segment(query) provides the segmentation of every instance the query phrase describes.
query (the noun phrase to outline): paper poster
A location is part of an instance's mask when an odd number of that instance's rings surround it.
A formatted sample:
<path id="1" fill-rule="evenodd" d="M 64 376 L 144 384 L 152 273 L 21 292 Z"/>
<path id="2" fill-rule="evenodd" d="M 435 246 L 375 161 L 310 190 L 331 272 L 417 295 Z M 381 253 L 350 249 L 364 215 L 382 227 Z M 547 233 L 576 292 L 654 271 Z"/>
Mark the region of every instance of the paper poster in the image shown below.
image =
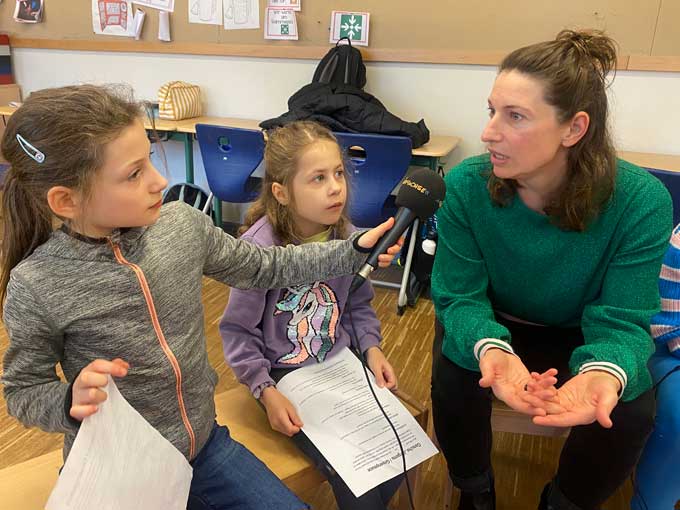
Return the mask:
<path id="1" fill-rule="evenodd" d="M 43 7 L 43 0 L 17 0 L 14 15 L 15 21 L 22 23 L 38 23 L 42 21 Z"/>
<path id="2" fill-rule="evenodd" d="M 135 4 L 149 7 L 169 12 L 174 12 L 174 6 L 175 0 L 133 0 Z"/>
<path id="3" fill-rule="evenodd" d="M 333 11 L 331 17 L 331 33 L 330 42 L 335 43 L 340 39 L 344 37 L 348 37 L 354 45 L 363 46 L 368 46 L 369 30 L 369 13 L 363 12 Z"/>
<path id="4" fill-rule="evenodd" d="M 222 0 L 189 0 L 189 23 L 214 24 L 218 25 L 222 24 L 222 19 L 223 5 Z"/>
<path id="5" fill-rule="evenodd" d="M 267 8 L 265 16 L 265 39 L 298 40 L 298 34 L 295 11 L 287 9 L 275 8 Z"/>
<path id="6" fill-rule="evenodd" d="M 301 11 L 301 0 L 268 0 L 268 7 L 278 7 L 296 11 Z"/>
<path id="7" fill-rule="evenodd" d="M 121 36 L 130 37 L 134 36 L 134 29 L 133 10 L 130 0 L 92 0 L 92 7 L 93 29 L 96 34 Z"/>
<path id="8" fill-rule="evenodd" d="M 277 388 L 292 402 L 304 424 L 302 430 L 309 438 L 357 497 L 386 481 L 402 473 L 402 456 L 395 436 L 371 394 L 360 360 L 345 348 L 322 363 L 301 367 L 285 375 L 277 384 Z M 371 373 L 371 383 L 381 404 L 397 431 L 405 453 L 408 470 L 436 454 L 437 450 L 425 432 L 395 395 L 387 388 L 378 388 Z"/>
<path id="9" fill-rule="evenodd" d="M 224 14 L 224 28 L 228 30 L 241 29 L 255 29 L 260 28 L 259 17 L 259 0 L 224 0 L 223 8 Z"/>

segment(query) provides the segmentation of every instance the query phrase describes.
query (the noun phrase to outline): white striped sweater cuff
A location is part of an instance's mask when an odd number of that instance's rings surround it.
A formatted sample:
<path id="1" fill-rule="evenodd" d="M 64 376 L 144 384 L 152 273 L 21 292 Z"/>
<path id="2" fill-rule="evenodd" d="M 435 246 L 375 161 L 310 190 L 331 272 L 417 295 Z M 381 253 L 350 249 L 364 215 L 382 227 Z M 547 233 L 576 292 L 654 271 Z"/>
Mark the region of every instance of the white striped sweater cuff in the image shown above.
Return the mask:
<path id="1" fill-rule="evenodd" d="M 611 362 L 597 361 L 582 364 L 579 370 L 579 373 L 583 373 L 595 370 L 607 372 L 617 378 L 621 385 L 621 390 L 618 392 L 620 397 L 623 393 L 627 384 L 627 376 L 624 370 L 619 366 Z"/>
<path id="2" fill-rule="evenodd" d="M 482 357 L 488 350 L 493 348 L 497 348 L 514 355 L 514 352 L 510 344 L 502 340 L 494 338 L 485 338 L 476 342 L 473 348 L 473 352 L 476 359 L 479 361 Z"/>

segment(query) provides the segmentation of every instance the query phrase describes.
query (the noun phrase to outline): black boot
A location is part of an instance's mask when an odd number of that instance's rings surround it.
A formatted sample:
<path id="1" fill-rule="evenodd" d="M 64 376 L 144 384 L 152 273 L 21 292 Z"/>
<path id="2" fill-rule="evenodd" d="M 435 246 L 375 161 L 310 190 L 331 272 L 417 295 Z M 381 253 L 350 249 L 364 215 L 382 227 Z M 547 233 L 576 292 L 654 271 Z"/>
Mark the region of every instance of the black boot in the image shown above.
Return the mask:
<path id="1" fill-rule="evenodd" d="M 469 492 L 461 490 L 459 502 L 458 510 L 495 510 L 496 506 L 496 498 L 493 473 L 491 471 L 488 475 L 488 481 L 484 485 L 488 484 L 488 488 L 480 492 Z"/>
<path id="2" fill-rule="evenodd" d="M 581 510 L 579 507 L 569 501 L 563 494 L 554 480 L 546 484 L 541 495 L 538 510 Z"/>
<path id="3" fill-rule="evenodd" d="M 495 488 L 492 485 L 491 489 L 479 494 L 473 494 L 466 492 L 461 492 L 460 497 L 458 510 L 495 510 L 496 506 Z"/>

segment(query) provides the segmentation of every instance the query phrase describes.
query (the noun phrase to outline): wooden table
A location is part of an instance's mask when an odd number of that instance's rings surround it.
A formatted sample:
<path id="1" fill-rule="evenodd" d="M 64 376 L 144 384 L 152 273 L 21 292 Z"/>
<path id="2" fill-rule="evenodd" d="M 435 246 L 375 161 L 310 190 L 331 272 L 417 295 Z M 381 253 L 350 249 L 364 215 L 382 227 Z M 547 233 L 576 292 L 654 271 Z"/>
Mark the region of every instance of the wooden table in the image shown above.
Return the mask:
<path id="1" fill-rule="evenodd" d="M 680 172 L 680 155 L 675 155 L 637 152 L 619 151 L 618 156 L 623 159 L 644 168 L 663 170 L 669 171 Z"/>
<path id="2" fill-rule="evenodd" d="M 258 120 L 225 117 L 201 116 L 194 118 L 176 121 L 155 118 L 152 123 L 149 119 L 145 119 L 144 125 L 147 130 L 155 129 L 163 141 L 168 140 L 178 140 L 184 143 L 186 182 L 194 183 L 193 141 L 196 131 L 196 124 L 207 124 L 246 129 L 260 129 Z M 412 165 L 424 165 L 436 171 L 440 159 L 449 155 L 459 145 L 461 138 L 454 136 L 432 135 L 428 143 L 412 151 Z M 3 104 L 0 108 L 0 114 L 5 122 L 5 117 L 10 116 L 15 112 L 17 108 Z"/>

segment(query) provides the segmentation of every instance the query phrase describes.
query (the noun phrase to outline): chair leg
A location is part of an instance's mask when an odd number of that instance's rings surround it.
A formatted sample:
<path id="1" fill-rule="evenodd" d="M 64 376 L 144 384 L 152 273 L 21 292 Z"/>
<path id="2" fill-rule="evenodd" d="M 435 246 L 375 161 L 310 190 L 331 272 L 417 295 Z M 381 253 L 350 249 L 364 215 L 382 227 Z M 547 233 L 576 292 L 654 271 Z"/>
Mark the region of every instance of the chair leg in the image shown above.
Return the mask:
<path id="1" fill-rule="evenodd" d="M 407 292 L 411 267 L 415 250 L 415 246 L 419 225 L 419 220 L 415 219 L 411 227 L 412 236 L 411 236 L 403 271 L 402 279 L 398 299 L 398 313 L 400 316 L 403 312 L 404 308 L 407 304 Z"/>

